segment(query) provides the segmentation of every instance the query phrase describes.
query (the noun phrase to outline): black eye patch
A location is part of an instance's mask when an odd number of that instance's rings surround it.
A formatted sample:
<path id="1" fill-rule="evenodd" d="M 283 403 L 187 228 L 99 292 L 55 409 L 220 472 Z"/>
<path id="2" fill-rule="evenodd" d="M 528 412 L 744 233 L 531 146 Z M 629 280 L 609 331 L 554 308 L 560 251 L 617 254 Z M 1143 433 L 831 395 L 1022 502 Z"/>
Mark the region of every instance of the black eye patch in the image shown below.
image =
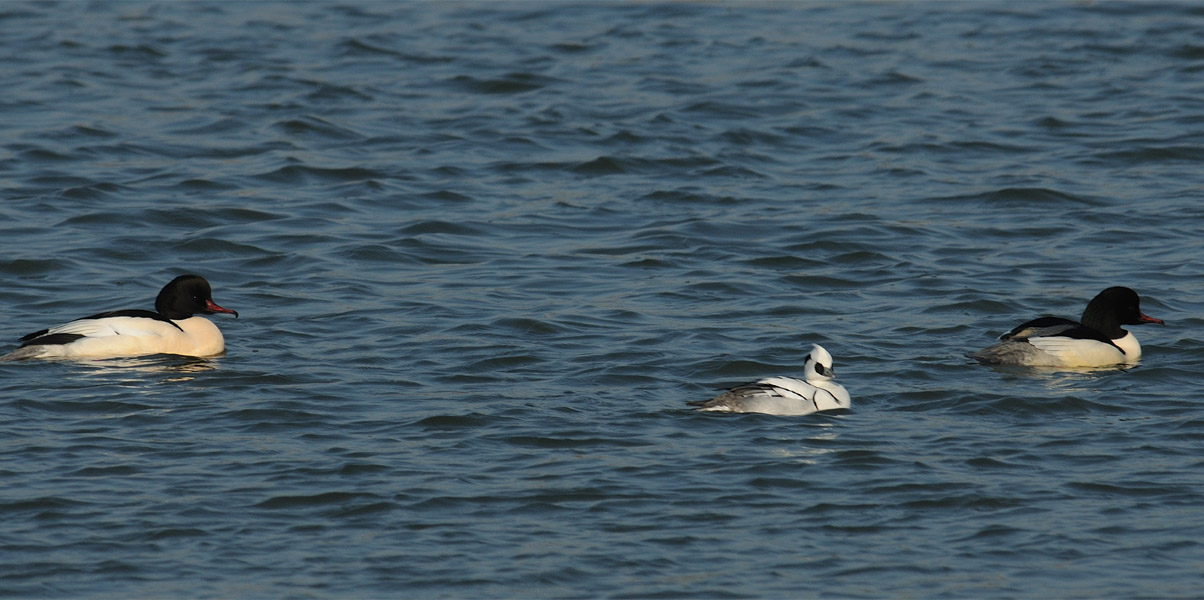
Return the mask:
<path id="1" fill-rule="evenodd" d="M 817 373 L 821 375 L 827 375 L 828 371 L 823 364 L 817 362 L 815 368 Z"/>

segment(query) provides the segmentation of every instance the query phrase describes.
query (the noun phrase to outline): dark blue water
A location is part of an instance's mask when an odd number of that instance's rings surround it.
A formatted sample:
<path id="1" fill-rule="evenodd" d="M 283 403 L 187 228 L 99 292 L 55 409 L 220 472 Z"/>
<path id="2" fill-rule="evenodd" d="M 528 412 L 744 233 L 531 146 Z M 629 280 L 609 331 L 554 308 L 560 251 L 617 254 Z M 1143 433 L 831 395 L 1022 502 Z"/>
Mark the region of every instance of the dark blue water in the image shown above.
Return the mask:
<path id="1" fill-rule="evenodd" d="M 1201 403 L 1204 218 L 1204 10 L 1191 3 L 64 3 L 0 4 L 0 267 L 3 340 L 104 309 L 147 308 L 171 276 L 195 271 L 213 282 L 215 300 L 242 318 L 214 317 L 227 336 L 227 354 L 212 361 L 166 357 L 84 362 L 0 363 L 0 595 L 16 597 L 851 598 L 1194 597 L 1204 578 L 1204 408 Z M 1135 368 L 1068 372 L 983 368 L 963 358 L 1028 317 L 1078 315 L 1090 297 L 1111 284 L 1132 286 L 1167 327 L 1135 327 L 1146 354 Z M 801 418 L 691 413 L 684 403 L 763 375 L 799 375 L 811 343 L 830 349 L 855 410 Z"/>

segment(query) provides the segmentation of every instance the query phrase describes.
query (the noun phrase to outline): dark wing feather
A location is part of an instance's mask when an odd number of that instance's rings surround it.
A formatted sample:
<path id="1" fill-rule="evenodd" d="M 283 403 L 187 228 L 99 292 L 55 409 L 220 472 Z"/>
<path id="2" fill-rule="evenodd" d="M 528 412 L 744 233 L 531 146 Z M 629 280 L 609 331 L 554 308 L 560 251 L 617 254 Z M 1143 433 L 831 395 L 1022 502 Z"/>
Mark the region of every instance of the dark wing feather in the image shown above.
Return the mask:
<path id="1" fill-rule="evenodd" d="M 756 382 L 738 385 L 708 400 L 696 401 L 687 401 L 687 405 L 703 407 L 727 405 L 730 402 L 736 401 L 751 395 L 762 393 L 770 395 L 780 396 L 777 386 Z"/>
<path id="2" fill-rule="evenodd" d="M 18 339 L 23 342 L 28 342 L 47 334 L 49 330 L 48 329 L 44 329 L 33 333 L 27 334 Z"/>
<path id="3" fill-rule="evenodd" d="M 128 317 L 147 318 L 165 322 L 179 328 L 174 322 L 158 312 L 140 309 L 126 309 L 100 313 L 76 320 L 95 319 L 100 319 L 112 317 Z"/>
<path id="4" fill-rule="evenodd" d="M 1023 323 L 999 338 L 1004 341 L 1020 338 L 1038 336 L 1061 335 L 1062 331 L 1082 326 L 1077 322 L 1069 319 L 1057 317 L 1043 317 Z"/>
<path id="5" fill-rule="evenodd" d="M 37 336 L 40 334 L 44 334 L 49 330 L 43 330 L 35 334 L 30 334 L 21 338 L 22 343 L 20 347 L 39 345 L 61 345 L 70 343 L 87 336 L 77 334 L 61 333 Z"/>

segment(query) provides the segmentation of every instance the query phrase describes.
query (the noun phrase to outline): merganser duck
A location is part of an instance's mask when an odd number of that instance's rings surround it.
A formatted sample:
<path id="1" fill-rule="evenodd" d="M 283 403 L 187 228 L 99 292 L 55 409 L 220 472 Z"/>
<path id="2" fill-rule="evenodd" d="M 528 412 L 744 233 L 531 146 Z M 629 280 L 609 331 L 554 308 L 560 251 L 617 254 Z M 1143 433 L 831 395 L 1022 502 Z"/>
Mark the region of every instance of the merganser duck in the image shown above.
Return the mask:
<path id="1" fill-rule="evenodd" d="M 805 380 L 788 377 L 773 377 L 738 386 L 707 401 L 688 402 L 700 411 L 747 413 L 760 413 L 790 416 L 805 415 L 821 411 L 851 408 L 851 399 L 845 388 L 834 381 L 833 358 L 822 346 L 815 344 L 808 357 L 804 368 Z"/>
<path id="2" fill-rule="evenodd" d="M 1002 336 L 1000 343 L 967 356 L 985 364 L 1069 367 L 1097 367 L 1136 363 L 1142 354 L 1141 347 L 1135 336 L 1120 327 L 1121 325 L 1164 324 L 1162 320 L 1147 316 L 1140 311 L 1138 294 L 1129 288 L 1116 286 L 1104 290 L 1089 302 L 1079 322 L 1057 317 L 1043 317 L 1023 323 Z"/>
<path id="3" fill-rule="evenodd" d="M 135 309 L 106 312 L 79 319 L 23 336 L 18 349 L 0 358 L 4 361 L 39 358 L 79 358 L 92 359 L 141 356 L 155 354 L 169 354 L 200 357 L 217 355 L 224 351 L 224 339 L 219 329 L 211 322 L 198 314 L 228 313 L 238 317 L 237 312 L 219 306 L 212 300 L 210 284 L 199 275 L 180 275 L 167 284 L 156 297 L 155 311 Z"/>

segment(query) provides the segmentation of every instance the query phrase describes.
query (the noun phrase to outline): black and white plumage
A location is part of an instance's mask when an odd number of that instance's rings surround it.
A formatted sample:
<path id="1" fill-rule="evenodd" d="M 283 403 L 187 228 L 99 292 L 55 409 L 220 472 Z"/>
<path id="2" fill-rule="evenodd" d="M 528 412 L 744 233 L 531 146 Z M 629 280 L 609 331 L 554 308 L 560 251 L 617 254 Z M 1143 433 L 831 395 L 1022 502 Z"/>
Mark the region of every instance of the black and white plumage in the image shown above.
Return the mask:
<path id="1" fill-rule="evenodd" d="M 71 358 L 92 359 L 141 356 L 155 354 L 170 354 L 201 357 L 221 354 L 224 350 L 224 339 L 219 329 L 201 314 L 228 313 L 238 317 L 237 312 L 223 308 L 214 303 L 209 282 L 197 275 L 182 275 L 169 282 L 156 297 L 155 311 L 135 309 L 106 312 L 82 318 L 23 336 L 19 349 L 0 357 L 2 361 L 42 358 Z"/>
<path id="2" fill-rule="evenodd" d="M 1120 325 L 1165 324 L 1162 320 L 1147 316 L 1141 312 L 1139 295 L 1130 288 L 1117 286 L 1104 290 L 1089 302 L 1079 322 L 1057 317 L 1044 317 L 1025 322 L 1000 337 L 1001 342 L 967 356 L 985 364 L 1064 367 L 1100 367 L 1136 363 L 1142 355 L 1141 346 L 1133 334 L 1123 329 Z"/>
<path id="3" fill-rule="evenodd" d="M 773 377 L 738 386 L 709 400 L 689 403 L 701 411 L 748 413 L 760 413 L 791 416 L 805 415 L 821 411 L 851 408 L 851 399 L 846 389 L 834 381 L 833 358 L 822 346 L 814 345 L 804 367 L 804 380 L 788 377 Z"/>

